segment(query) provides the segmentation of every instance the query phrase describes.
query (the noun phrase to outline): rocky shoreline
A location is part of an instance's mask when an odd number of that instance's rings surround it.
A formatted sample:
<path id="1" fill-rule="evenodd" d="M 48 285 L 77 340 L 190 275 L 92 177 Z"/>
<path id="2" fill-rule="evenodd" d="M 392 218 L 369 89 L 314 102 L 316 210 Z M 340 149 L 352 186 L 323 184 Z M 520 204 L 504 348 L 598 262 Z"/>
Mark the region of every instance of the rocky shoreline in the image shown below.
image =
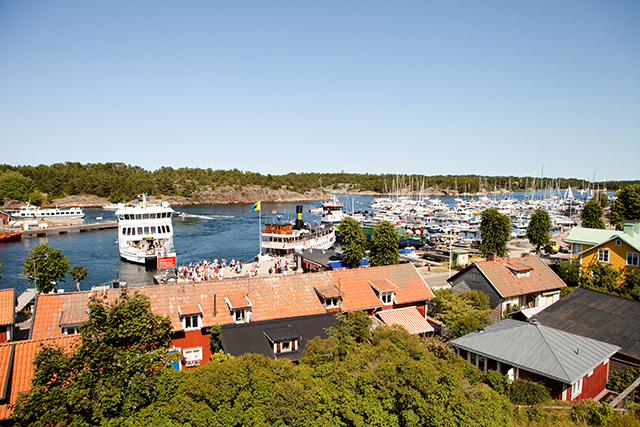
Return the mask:
<path id="1" fill-rule="evenodd" d="M 303 193 L 282 189 L 275 190 L 268 188 L 255 186 L 238 189 L 231 187 L 222 187 L 195 192 L 192 197 L 178 196 L 152 196 L 148 198 L 154 202 L 168 201 L 172 206 L 204 205 L 219 204 L 234 204 L 253 203 L 260 201 L 268 203 L 277 202 L 299 202 L 318 201 L 323 199 L 320 189 L 316 189 Z M 85 208 L 100 207 L 111 204 L 108 199 L 92 195 L 73 195 L 56 199 L 50 204 L 42 207 L 81 207 Z M 6 199 L 1 209 L 15 210 L 27 204 L 21 201 Z M 436 188 L 427 190 L 426 196 L 447 196 L 462 195 L 452 191 L 444 191 Z M 350 194 L 369 196 L 382 196 L 378 193 L 362 191 L 358 192 L 349 191 Z M 346 189 L 327 189 L 324 193 L 344 193 Z M 481 195 L 490 193 L 477 193 Z"/>

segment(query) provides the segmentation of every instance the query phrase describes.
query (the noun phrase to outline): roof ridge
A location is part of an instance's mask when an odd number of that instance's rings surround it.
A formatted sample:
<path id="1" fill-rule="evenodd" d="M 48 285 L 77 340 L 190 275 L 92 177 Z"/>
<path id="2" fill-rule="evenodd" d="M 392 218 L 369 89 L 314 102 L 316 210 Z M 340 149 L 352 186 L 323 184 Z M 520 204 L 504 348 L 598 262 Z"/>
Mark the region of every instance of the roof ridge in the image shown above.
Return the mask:
<path id="1" fill-rule="evenodd" d="M 545 343 L 551 352 L 554 358 L 558 364 L 568 380 L 571 381 L 569 374 L 567 372 L 555 353 L 555 352 L 547 340 L 544 334 L 540 328 L 542 326 L 544 326 L 537 322 L 535 323 L 529 323 L 536 327 L 539 333 Z"/>

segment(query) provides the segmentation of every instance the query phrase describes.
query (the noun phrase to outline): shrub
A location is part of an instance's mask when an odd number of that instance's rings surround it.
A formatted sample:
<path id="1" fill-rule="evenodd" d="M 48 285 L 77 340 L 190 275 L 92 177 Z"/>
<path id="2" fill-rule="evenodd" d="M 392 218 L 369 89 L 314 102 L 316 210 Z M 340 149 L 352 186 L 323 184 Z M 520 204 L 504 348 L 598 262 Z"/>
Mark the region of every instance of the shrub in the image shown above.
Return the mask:
<path id="1" fill-rule="evenodd" d="M 593 401 L 586 400 L 578 403 L 573 409 L 571 416 L 574 421 L 581 422 L 579 421 L 586 422 L 591 425 L 602 426 L 610 423 L 613 419 L 613 412 L 610 406 L 606 403 L 600 404 Z"/>
<path id="2" fill-rule="evenodd" d="M 544 385 L 531 381 L 523 379 L 516 379 L 511 385 L 509 394 L 509 398 L 513 404 L 520 405 L 532 405 L 541 404 L 550 401 L 551 397 L 548 389 Z"/>
<path id="3" fill-rule="evenodd" d="M 481 375 L 481 381 L 486 384 L 495 391 L 502 395 L 507 395 L 509 391 L 509 380 L 507 376 L 493 370 L 489 370 Z"/>
<path id="4" fill-rule="evenodd" d="M 640 375 L 640 368 L 625 368 L 616 372 L 611 372 L 610 376 L 611 390 L 620 393 L 627 389 Z"/>

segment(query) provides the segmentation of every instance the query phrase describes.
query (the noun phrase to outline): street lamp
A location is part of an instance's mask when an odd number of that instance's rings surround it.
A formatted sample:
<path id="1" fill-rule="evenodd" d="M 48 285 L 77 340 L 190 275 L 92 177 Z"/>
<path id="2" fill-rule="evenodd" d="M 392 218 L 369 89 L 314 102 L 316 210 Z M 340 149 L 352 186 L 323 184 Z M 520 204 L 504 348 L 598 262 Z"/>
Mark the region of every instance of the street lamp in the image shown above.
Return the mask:
<path id="1" fill-rule="evenodd" d="M 452 257 L 452 251 L 451 253 L 452 247 L 452 241 L 453 239 L 459 237 L 456 235 L 444 235 L 441 237 L 448 238 L 449 240 L 449 277 L 451 277 Z"/>

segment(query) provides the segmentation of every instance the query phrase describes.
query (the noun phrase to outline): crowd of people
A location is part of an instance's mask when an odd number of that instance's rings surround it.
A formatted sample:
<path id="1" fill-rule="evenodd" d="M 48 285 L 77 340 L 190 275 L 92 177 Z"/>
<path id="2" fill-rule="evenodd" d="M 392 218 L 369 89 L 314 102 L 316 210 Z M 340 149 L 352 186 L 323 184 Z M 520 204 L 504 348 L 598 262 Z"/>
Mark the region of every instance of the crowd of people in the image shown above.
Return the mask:
<path id="1" fill-rule="evenodd" d="M 212 261 L 206 260 L 179 266 L 174 272 L 178 279 L 182 281 L 197 281 L 218 280 L 227 277 L 248 277 L 257 276 L 261 264 L 256 260 L 249 266 L 244 265 L 242 261 L 233 259 L 229 262 L 224 258 L 219 261 L 217 258 Z"/>

